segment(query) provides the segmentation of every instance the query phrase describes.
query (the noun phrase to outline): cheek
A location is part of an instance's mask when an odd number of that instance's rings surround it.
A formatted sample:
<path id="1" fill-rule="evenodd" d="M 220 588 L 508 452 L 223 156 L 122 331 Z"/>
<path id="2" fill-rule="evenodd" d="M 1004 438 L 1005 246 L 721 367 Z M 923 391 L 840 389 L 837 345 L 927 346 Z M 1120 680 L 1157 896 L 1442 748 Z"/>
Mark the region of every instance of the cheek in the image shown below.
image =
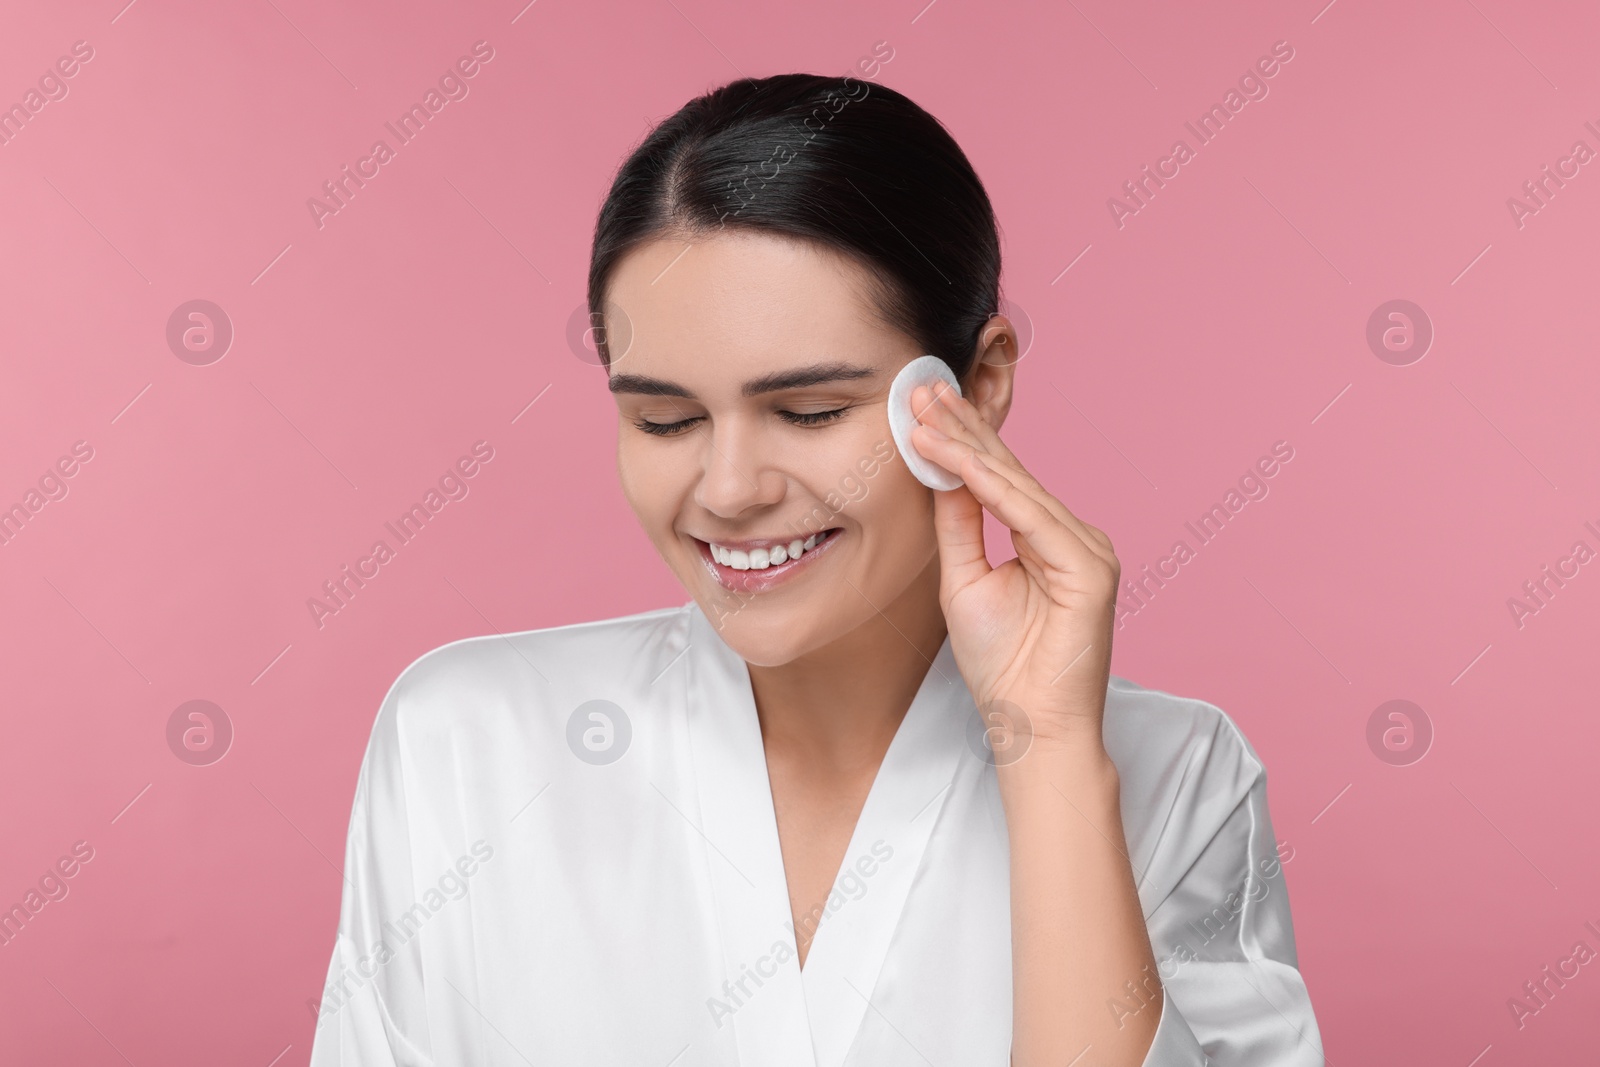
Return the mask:
<path id="1" fill-rule="evenodd" d="M 817 443 L 802 453 L 803 458 L 791 470 L 818 500 L 831 498 L 830 503 L 852 514 L 875 505 L 875 498 L 890 492 L 896 473 L 909 476 L 899 455 L 894 451 L 891 434 L 883 410 L 861 412 L 862 418 L 847 428 L 839 427 L 836 434 L 825 437 L 819 434 Z"/>
<path id="2" fill-rule="evenodd" d="M 895 524 L 895 541 L 908 547 L 914 545 L 931 547 L 936 545 L 932 492 L 912 475 L 900 461 L 880 472 L 877 480 L 880 484 L 878 494 L 886 518 Z"/>
<path id="3" fill-rule="evenodd" d="M 623 493 L 645 530 L 655 539 L 664 523 L 670 523 L 674 513 L 676 474 L 660 450 L 652 450 L 624 437 L 617 446 L 617 473 Z"/>
<path id="4" fill-rule="evenodd" d="M 907 567 L 915 569 L 926 554 L 934 550 L 937 542 L 933 526 L 933 495 L 907 469 L 897 452 L 887 461 L 880 461 L 872 477 L 857 474 L 853 481 L 860 499 L 848 504 L 847 514 L 859 524 L 868 536 L 874 555 L 885 557 L 880 561 L 887 570 L 898 572 Z"/>

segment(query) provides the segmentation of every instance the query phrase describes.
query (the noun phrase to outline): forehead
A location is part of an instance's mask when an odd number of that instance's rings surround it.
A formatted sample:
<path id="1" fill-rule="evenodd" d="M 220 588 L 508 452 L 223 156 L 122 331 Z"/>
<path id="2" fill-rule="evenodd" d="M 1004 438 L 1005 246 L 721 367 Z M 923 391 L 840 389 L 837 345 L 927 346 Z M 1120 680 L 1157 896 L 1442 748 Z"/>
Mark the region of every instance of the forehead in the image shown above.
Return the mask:
<path id="1" fill-rule="evenodd" d="M 810 242 L 747 231 L 722 231 L 713 235 L 651 241 L 630 251 L 611 274 L 607 297 L 628 319 L 629 341 L 624 358 L 614 361 L 612 371 L 653 375 L 704 386 L 712 380 L 734 386 L 759 374 L 807 362 L 840 359 L 888 366 L 905 360 L 915 342 L 882 322 L 871 302 L 870 275 L 851 258 Z"/>

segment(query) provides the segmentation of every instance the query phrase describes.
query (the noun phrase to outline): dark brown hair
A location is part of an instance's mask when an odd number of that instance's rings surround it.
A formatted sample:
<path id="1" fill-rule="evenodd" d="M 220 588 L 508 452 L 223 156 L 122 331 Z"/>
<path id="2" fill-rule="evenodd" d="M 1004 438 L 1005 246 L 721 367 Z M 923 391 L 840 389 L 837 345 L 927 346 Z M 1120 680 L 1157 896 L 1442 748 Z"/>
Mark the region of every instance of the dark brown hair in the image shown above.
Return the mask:
<path id="1" fill-rule="evenodd" d="M 883 318 L 965 378 L 983 325 L 999 308 L 1000 251 L 996 221 L 986 191 L 961 149 L 938 121 L 904 95 L 883 86 L 847 77 L 792 73 L 729 83 L 692 100 L 652 129 L 621 165 L 596 221 L 588 284 L 588 304 L 601 360 L 610 367 L 603 316 L 609 275 L 626 252 L 649 239 L 675 234 L 693 240 L 726 226 L 813 241 L 851 256 L 875 278 L 873 300 Z"/>

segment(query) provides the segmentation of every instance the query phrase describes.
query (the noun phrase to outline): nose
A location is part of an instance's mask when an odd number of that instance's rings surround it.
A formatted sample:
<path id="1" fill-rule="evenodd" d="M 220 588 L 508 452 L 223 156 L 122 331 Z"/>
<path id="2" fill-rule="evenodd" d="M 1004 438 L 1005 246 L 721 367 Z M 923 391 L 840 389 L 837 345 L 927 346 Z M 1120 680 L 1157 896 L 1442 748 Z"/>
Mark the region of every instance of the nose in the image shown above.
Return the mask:
<path id="1" fill-rule="evenodd" d="M 702 434 L 702 475 L 694 495 L 695 502 L 706 511 L 728 519 L 736 519 L 751 509 L 766 507 L 780 502 L 786 490 L 787 479 L 783 472 L 770 466 L 770 455 L 759 428 L 733 420 L 716 424 Z"/>

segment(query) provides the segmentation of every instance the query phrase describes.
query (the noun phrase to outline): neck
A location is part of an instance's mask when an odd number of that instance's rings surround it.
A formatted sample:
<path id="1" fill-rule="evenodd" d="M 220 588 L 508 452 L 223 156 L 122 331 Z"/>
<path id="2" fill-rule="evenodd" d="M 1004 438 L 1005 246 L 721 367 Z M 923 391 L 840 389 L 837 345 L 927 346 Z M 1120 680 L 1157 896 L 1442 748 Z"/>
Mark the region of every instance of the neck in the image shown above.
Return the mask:
<path id="1" fill-rule="evenodd" d="M 821 771 L 846 772 L 877 768 L 944 640 L 948 629 L 938 601 L 939 561 L 936 552 L 927 567 L 895 601 L 883 606 L 852 631 L 785 664 L 770 667 L 747 664 L 766 751 L 795 759 Z"/>

